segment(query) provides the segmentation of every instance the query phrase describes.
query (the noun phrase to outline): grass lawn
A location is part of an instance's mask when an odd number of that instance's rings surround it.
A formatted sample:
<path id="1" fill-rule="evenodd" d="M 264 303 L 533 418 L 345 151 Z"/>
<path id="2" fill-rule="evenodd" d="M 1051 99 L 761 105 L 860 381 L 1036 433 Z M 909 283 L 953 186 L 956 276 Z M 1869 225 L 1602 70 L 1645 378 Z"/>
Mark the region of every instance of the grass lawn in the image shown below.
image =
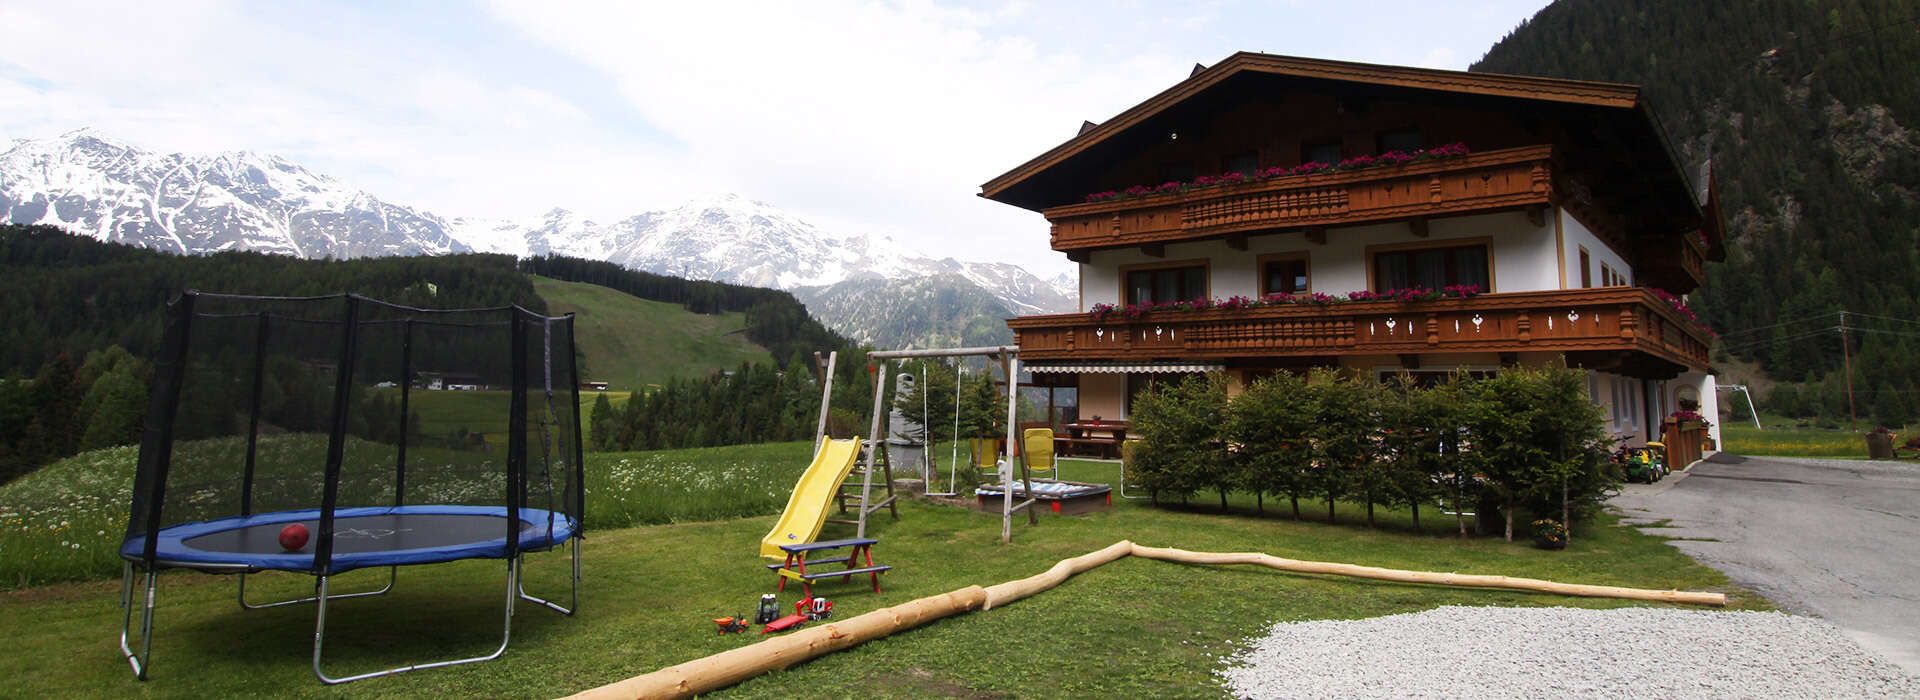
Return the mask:
<path id="1" fill-rule="evenodd" d="M 745 338 L 745 313 L 735 312 L 713 315 L 695 314 L 680 305 L 643 299 L 600 285 L 568 282 L 530 275 L 537 293 L 548 302 L 551 314 L 577 313 L 576 341 L 583 356 L 590 359 L 582 367 L 582 380 L 608 381 L 614 389 L 633 391 L 674 378 L 705 376 L 717 370 L 733 369 L 746 362 L 772 362 L 768 351 Z"/>
<path id="2" fill-rule="evenodd" d="M 589 524 L 581 614 L 570 619 L 524 605 L 514 619 L 513 645 L 501 661 L 325 688 L 310 675 L 312 609 L 297 607 L 242 612 L 234 603 L 232 578 L 176 572 L 163 574 L 151 682 L 137 683 L 117 653 L 118 581 L 101 580 L 0 592 L 0 637 L 19 650 L 59 650 L 57 670 L 37 653 L 0 654 L 0 696 L 62 697 L 136 694 L 185 697 L 252 695 L 553 697 L 753 642 L 758 635 L 716 636 L 709 618 L 751 612 L 759 594 L 773 589 L 754 552 L 772 518 L 765 516 L 608 529 L 592 523 L 667 521 L 774 512 L 807 459 L 808 444 L 595 456 L 589 484 Z M 1127 558 L 1004 609 L 955 617 L 745 683 L 723 694 L 734 697 L 1222 696 L 1213 673 L 1241 641 L 1279 620 L 1370 617 L 1449 604 L 1619 606 L 1625 602 L 1342 580 L 1244 568 L 1207 568 Z M 841 618 L 970 584 L 988 584 L 1037 573 L 1056 561 L 1123 539 L 1200 550 L 1269 552 L 1283 556 L 1427 570 L 1517 575 L 1586 583 L 1726 591 L 1739 608 L 1764 608 L 1767 604 L 1653 537 L 1605 522 L 1577 531 L 1571 551 L 1550 552 L 1488 538 L 1459 541 L 1445 534 L 1451 522 L 1429 522 L 1427 534 L 1413 532 L 1405 514 L 1383 513 L 1380 531 L 1359 526 L 1358 508 L 1343 505 L 1340 525 L 1253 516 L 1250 502 L 1236 497 L 1234 515 L 1220 515 L 1210 495 L 1189 508 L 1155 508 L 1118 498 L 1110 512 L 1070 518 L 1045 515 L 1037 528 L 1017 521 L 1014 544 L 998 544 L 998 516 L 927 503 L 906 502 L 896 523 L 882 515 L 873 523 L 878 560 L 895 565 L 878 596 L 857 583 L 823 585 Z M 392 596 L 339 602 L 330 609 L 328 669 L 336 674 L 483 651 L 497 643 L 503 565 L 490 560 L 405 569 Z M 525 585 L 537 595 L 561 594 L 566 567 L 563 553 L 530 556 Z M 311 592 L 309 577 L 267 573 L 249 591 L 260 599 Z M 1107 463 L 1069 462 L 1066 478 L 1113 482 L 1119 467 Z M 335 591 L 373 585 L 383 572 L 366 571 L 338 578 Z M 0 490 L 0 509 L 15 513 L 23 490 L 19 481 Z M 105 472 L 104 457 L 65 470 Z M 850 529 L 830 525 L 826 537 Z"/>

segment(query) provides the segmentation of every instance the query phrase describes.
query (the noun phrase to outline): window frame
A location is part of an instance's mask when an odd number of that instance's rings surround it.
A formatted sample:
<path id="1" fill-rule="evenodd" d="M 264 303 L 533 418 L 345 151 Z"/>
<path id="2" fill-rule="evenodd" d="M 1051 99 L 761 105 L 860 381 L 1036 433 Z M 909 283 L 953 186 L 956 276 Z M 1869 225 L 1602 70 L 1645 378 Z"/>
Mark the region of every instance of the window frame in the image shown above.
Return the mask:
<path id="1" fill-rule="evenodd" d="M 1578 257 L 1580 268 L 1580 288 L 1593 288 L 1592 262 L 1590 252 L 1583 246 L 1577 246 L 1578 250 Z"/>
<path id="2" fill-rule="evenodd" d="M 1137 303 L 1129 297 L 1130 288 L 1129 279 L 1134 272 L 1166 270 L 1198 267 L 1201 271 L 1202 279 L 1202 298 L 1212 298 L 1211 286 L 1212 282 L 1210 259 L 1202 258 L 1124 265 L 1119 267 L 1117 299 L 1125 306 Z"/>
<path id="3" fill-rule="evenodd" d="M 1407 243 L 1370 245 L 1365 248 L 1367 290 L 1379 291 L 1378 278 L 1378 256 L 1384 253 L 1408 253 L 1424 250 L 1481 247 L 1485 250 L 1487 277 L 1487 283 L 1481 293 L 1494 293 L 1498 288 L 1496 268 L 1496 250 L 1491 236 L 1482 236 Z"/>
<path id="4" fill-rule="evenodd" d="M 1281 253 L 1264 254 L 1256 257 L 1257 271 L 1257 292 L 1260 297 L 1278 293 L 1269 291 L 1270 263 L 1296 260 L 1302 263 L 1305 269 L 1305 287 L 1288 294 L 1311 294 L 1313 289 L 1311 253 L 1307 250 Z"/>

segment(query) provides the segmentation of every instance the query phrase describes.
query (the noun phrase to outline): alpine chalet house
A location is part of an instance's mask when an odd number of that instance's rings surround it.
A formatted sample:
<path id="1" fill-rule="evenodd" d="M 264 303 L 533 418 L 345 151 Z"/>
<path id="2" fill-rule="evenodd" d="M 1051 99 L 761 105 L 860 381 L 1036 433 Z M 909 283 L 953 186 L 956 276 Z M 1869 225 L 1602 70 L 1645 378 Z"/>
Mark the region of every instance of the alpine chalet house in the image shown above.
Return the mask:
<path id="1" fill-rule="evenodd" d="M 1637 87 L 1631 85 L 1351 63 L 1241 52 L 1191 77 L 982 185 L 982 197 L 1041 213 L 1051 225 L 1051 247 L 1079 264 L 1080 312 L 1011 318 L 1022 358 L 1043 385 L 1077 388 L 1078 419 L 1123 427 L 1132 396 L 1154 381 L 1197 371 L 1224 371 L 1231 391 L 1266 373 L 1324 365 L 1383 376 L 1405 370 L 1419 377 L 1563 361 L 1588 371 L 1591 395 L 1609 414 L 1612 430 L 1634 444 L 1662 437 L 1664 419 L 1690 399 L 1717 426 L 1709 352 L 1713 337 L 1679 299 L 1703 282 L 1703 264 L 1723 257 L 1720 224 L 1707 168 L 1697 190 Z"/>

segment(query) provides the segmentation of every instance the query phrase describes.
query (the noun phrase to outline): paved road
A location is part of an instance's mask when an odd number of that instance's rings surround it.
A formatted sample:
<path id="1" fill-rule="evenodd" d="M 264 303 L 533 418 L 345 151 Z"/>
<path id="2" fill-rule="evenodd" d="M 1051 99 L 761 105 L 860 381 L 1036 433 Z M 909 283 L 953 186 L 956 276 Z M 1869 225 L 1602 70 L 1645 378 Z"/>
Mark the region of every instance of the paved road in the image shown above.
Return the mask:
<path id="1" fill-rule="evenodd" d="M 1701 562 L 1721 570 L 1738 583 L 1762 593 L 1788 611 L 1820 616 L 1840 627 L 1859 644 L 1920 676 L 1920 463 L 1737 457 L 1721 454 L 1677 480 L 1673 476 L 1655 485 L 1630 485 L 1613 503 L 1632 519 L 1670 519 L 1674 529 L 1650 530 L 1665 536 L 1701 539 L 1676 541 L 1675 545 Z"/>

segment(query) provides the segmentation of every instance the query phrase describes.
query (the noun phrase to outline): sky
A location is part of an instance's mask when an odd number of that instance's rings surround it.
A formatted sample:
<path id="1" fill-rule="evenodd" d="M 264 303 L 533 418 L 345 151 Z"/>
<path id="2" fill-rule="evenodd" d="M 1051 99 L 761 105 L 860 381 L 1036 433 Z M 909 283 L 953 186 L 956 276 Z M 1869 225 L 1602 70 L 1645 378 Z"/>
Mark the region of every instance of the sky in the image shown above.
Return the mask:
<path id="1" fill-rule="evenodd" d="M 979 185 L 1074 135 L 1083 120 L 1100 122 L 1185 78 L 1196 63 L 1212 64 L 1239 50 L 1461 70 L 1546 2 L 1542 0 L 1178 2 L 751 2 L 300 2 L 0 0 L 0 143 L 89 127 L 148 150 L 201 154 L 242 149 L 277 154 L 385 199 L 451 217 L 528 218 L 559 206 L 605 222 L 712 194 L 737 193 L 789 211 L 835 235 L 884 235 L 924 255 L 1019 263 L 1047 276 L 1070 269 L 1063 255 L 1047 249 L 1047 222 L 1038 214 L 978 198 Z"/>

